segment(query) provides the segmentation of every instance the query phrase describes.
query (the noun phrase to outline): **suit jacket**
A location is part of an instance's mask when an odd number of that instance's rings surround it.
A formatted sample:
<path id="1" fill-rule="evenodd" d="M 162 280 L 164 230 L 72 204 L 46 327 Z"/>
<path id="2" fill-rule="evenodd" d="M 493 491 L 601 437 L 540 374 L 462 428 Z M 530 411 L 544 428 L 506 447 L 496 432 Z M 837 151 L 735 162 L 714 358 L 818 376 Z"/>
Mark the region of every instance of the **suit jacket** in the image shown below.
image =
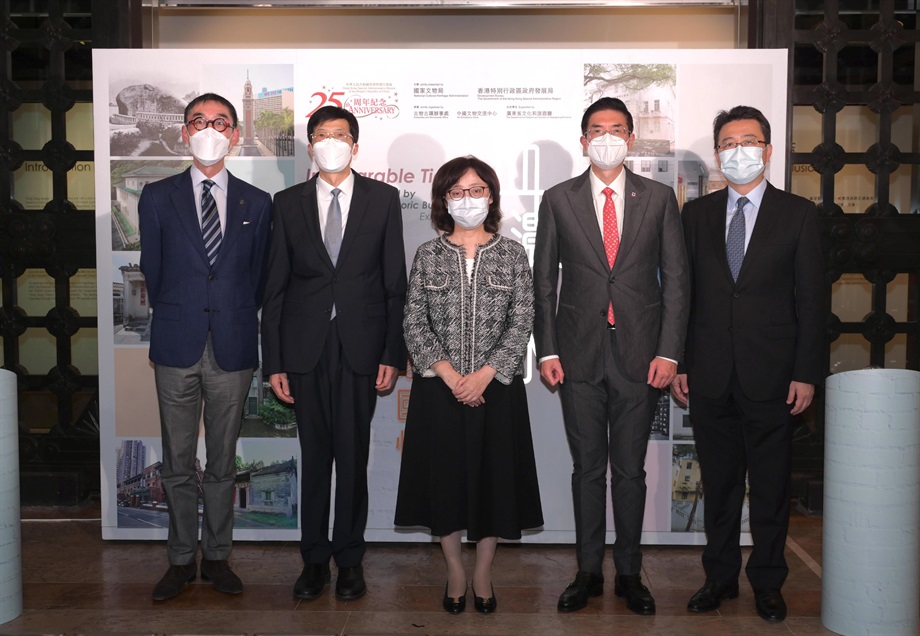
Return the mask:
<path id="1" fill-rule="evenodd" d="M 784 192 L 768 183 L 737 281 L 732 281 L 725 250 L 727 190 L 721 190 L 685 204 L 682 215 L 692 274 L 692 300 L 686 352 L 686 369 L 691 392 L 714 398 L 724 394 L 734 368 L 744 393 L 754 400 L 786 398 L 791 380 L 818 385 L 823 378 L 824 329 L 828 312 L 824 280 L 824 265 L 815 205 L 806 199 Z"/>
<path id="2" fill-rule="evenodd" d="M 617 340 L 626 374 L 635 381 L 645 381 L 650 363 L 657 355 L 679 361 L 682 353 L 689 305 L 689 282 L 686 253 L 676 198 L 672 188 L 626 171 L 624 225 L 617 258 L 612 269 L 608 266 L 602 235 L 597 220 L 588 171 L 545 191 L 539 210 L 534 266 L 536 315 L 534 332 L 538 358 L 558 354 L 567 379 L 582 381 L 601 379 L 603 372 L 603 339 L 607 332 L 607 304 L 612 302 L 616 318 Z M 562 282 L 556 299 L 560 263 Z"/>
<path id="3" fill-rule="evenodd" d="M 262 293 L 271 216 L 271 199 L 267 193 L 229 174 L 226 217 L 219 254 L 212 268 L 208 262 L 197 211 L 191 176 L 189 168 L 184 173 L 144 186 L 139 203 L 139 222 L 142 247 L 139 266 L 145 277 L 152 318 L 149 356 L 153 363 L 176 367 L 190 367 L 200 359 L 210 333 L 216 362 L 225 372 L 258 368 L 258 308 Z"/>
<path id="4" fill-rule="evenodd" d="M 333 303 L 345 358 L 353 372 L 364 375 L 376 374 L 380 364 L 405 369 L 407 360 L 402 327 L 407 284 L 402 222 L 398 191 L 393 187 L 355 173 L 355 184 L 337 264 L 333 265 L 322 240 L 316 190 L 316 177 L 277 193 L 274 200 L 273 225 L 262 319 L 263 370 L 267 374 L 285 372 L 306 373 L 316 367 L 323 349 Z"/>

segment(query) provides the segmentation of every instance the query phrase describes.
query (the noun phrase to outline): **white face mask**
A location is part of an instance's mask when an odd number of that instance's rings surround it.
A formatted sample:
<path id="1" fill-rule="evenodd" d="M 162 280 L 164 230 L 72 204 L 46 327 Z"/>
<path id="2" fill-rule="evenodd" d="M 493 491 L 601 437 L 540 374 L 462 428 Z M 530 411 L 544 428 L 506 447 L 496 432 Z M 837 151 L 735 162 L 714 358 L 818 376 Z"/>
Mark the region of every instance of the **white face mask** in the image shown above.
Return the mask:
<path id="1" fill-rule="evenodd" d="M 312 145 L 313 151 L 313 158 L 320 170 L 329 173 L 337 173 L 347 168 L 351 160 L 353 152 L 353 148 L 347 143 L 333 138 L 329 138 Z"/>
<path id="2" fill-rule="evenodd" d="M 230 147 L 230 141 L 226 136 L 210 127 L 197 132 L 189 137 L 189 145 L 192 156 L 200 163 L 205 166 L 211 166 L 219 162 L 228 154 Z"/>
<path id="3" fill-rule="evenodd" d="M 758 177 L 763 171 L 765 167 L 762 157 L 764 148 L 757 146 L 745 147 L 740 145 L 732 149 L 723 151 L 719 153 L 722 173 L 729 182 L 738 185 L 743 185 L 749 183 Z"/>
<path id="4" fill-rule="evenodd" d="M 623 139 L 609 133 L 605 134 L 588 142 L 588 155 L 592 163 L 599 168 L 605 170 L 615 169 L 623 163 L 628 152 L 627 142 Z"/>
<path id="5" fill-rule="evenodd" d="M 466 229 L 473 229 L 481 225 L 487 217 L 489 210 L 489 198 L 485 196 L 478 198 L 465 197 L 459 200 L 447 199 L 448 212 L 457 224 Z"/>

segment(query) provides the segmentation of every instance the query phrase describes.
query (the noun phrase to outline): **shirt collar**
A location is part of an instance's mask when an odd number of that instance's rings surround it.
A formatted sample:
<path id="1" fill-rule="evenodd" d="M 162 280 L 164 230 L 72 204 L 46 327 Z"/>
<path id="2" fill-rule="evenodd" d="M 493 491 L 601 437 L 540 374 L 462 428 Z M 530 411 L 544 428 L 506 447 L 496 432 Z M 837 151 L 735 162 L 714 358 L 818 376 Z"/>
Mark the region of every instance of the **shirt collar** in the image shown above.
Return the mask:
<path id="1" fill-rule="evenodd" d="M 757 210 L 761 207 L 761 203 L 767 187 L 767 180 L 763 179 L 752 191 L 744 195 Z M 729 186 L 728 189 L 728 211 L 733 211 L 741 195 Z"/>
<path id="2" fill-rule="evenodd" d="M 229 174 L 225 166 L 221 171 L 211 178 L 207 177 L 193 164 L 191 167 L 191 176 L 193 184 L 193 187 L 197 187 L 204 180 L 209 179 L 224 192 L 226 193 L 229 179 L 228 176 Z"/>
<path id="3" fill-rule="evenodd" d="M 602 181 L 597 177 L 592 169 L 589 169 L 589 177 L 593 195 L 595 199 L 601 197 L 604 189 L 610 187 L 616 195 L 622 197 L 625 190 L 626 169 L 624 167 L 619 174 L 609 186 Z"/>
<path id="4" fill-rule="evenodd" d="M 355 179 L 354 174 L 350 169 L 348 175 L 338 186 L 333 186 L 320 177 L 317 177 L 317 193 L 322 197 L 331 199 L 332 195 L 332 191 L 335 187 L 341 190 L 343 195 L 348 195 L 353 191 Z"/>

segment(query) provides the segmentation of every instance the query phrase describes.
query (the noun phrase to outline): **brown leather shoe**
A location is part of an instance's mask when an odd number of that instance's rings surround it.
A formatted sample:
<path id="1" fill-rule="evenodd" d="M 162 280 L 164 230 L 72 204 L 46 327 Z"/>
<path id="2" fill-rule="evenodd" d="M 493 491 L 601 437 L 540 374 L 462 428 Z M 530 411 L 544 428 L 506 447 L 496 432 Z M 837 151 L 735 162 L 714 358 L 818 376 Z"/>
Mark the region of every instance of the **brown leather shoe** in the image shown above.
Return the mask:
<path id="1" fill-rule="evenodd" d="M 154 601 L 164 601 L 179 595 L 184 589 L 186 584 L 195 580 L 197 572 L 197 564 L 193 561 L 185 565 L 170 565 L 168 570 L 154 587 L 152 597 Z"/>
<path id="2" fill-rule="evenodd" d="M 217 591 L 226 594 L 239 594 L 243 592 L 243 585 L 240 578 L 232 571 L 228 564 L 227 560 L 214 560 L 202 559 L 201 564 L 201 576 L 202 580 L 211 582 Z"/>

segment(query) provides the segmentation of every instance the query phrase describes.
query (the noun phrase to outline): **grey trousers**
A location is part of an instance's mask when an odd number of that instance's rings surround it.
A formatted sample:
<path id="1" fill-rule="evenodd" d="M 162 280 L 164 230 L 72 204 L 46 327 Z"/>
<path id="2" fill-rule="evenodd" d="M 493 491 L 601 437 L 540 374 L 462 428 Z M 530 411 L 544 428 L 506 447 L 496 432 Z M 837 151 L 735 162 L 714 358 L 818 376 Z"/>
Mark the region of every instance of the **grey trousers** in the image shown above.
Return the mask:
<path id="1" fill-rule="evenodd" d="M 573 460 L 572 486 L 576 534 L 576 555 L 579 570 L 601 575 L 606 531 L 606 480 L 608 461 L 611 471 L 611 492 L 616 538 L 613 550 L 614 562 L 618 575 L 639 575 L 641 567 L 640 543 L 646 496 L 644 461 L 658 392 L 645 383 L 632 381 L 623 372 L 614 329 L 610 331 L 603 351 L 604 369 L 598 371 L 599 379 L 595 381 L 575 381 L 567 379 L 560 389 L 565 430 Z"/>
<path id="2" fill-rule="evenodd" d="M 236 444 L 240 429 L 244 405 L 254 370 L 228 372 L 221 369 L 214 360 L 210 337 L 201 359 L 193 367 L 181 368 L 155 365 L 155 378 L 160 415 L 163 455 L 161 473 L 169 514 L 167 549 L 169 564 L 184 565 L 194 562 L 198 541 L 198 507 L 199 493 L 203 501 L 201 543 L 203 559 L 222 560 L 229 558 L 232 540 Z M 206 466 L 200 483 L 196 466 L 199 426 L 203 409 L 204 415 L 204 432 L 206 451 Z"/>

